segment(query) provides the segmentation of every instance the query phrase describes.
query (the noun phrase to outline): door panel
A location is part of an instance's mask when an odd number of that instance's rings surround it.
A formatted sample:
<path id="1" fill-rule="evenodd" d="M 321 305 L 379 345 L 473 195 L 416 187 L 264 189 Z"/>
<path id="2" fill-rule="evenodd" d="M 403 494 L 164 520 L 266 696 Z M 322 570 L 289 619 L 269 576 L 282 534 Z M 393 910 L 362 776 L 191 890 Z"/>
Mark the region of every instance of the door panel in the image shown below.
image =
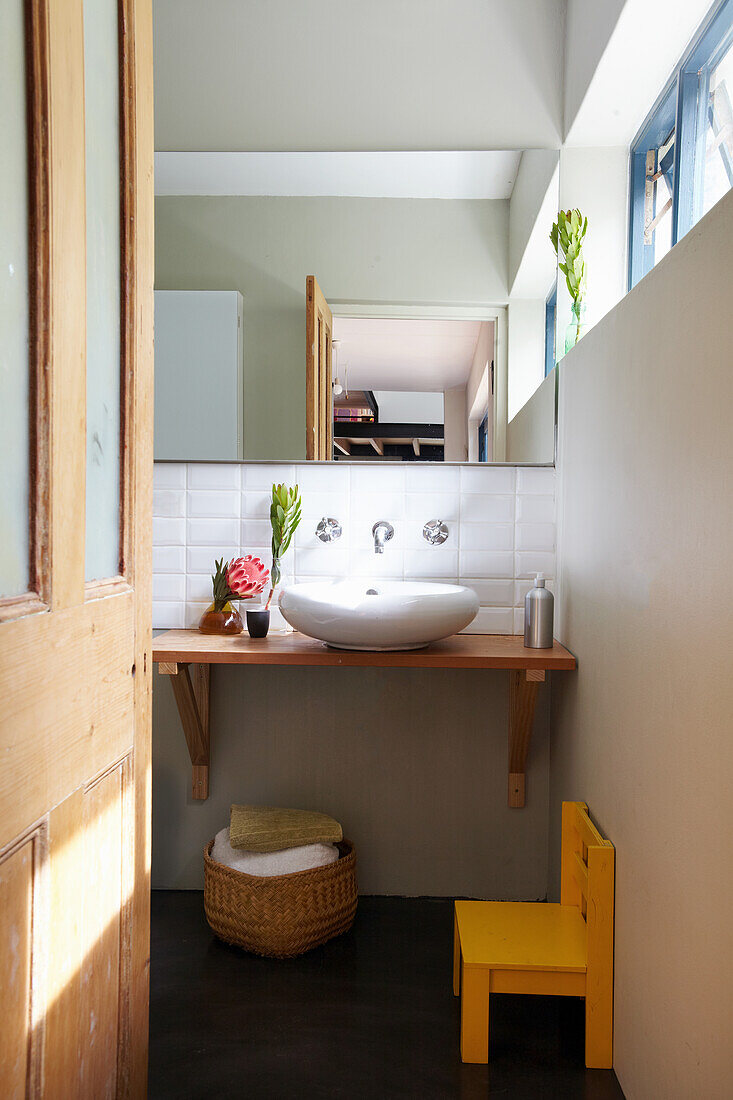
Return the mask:
<path id="1" fill-rule="evenodd" d="M 306 459 L 328 460 L 332 459 L 333 416 L 332 393 L 332 313 L 315 277 L 308 276 L 306 282 Z"/>
<path id="2" fill-rule="evenodd" d="M 105 357 L 119 386 L 114 430 L 103 446 L 118 456 L 112 475 L 91 494 L 90 510 L 104 499 L 112 537 L 101 580 L 85 586 L 87 370 L 87 226 L 85 192 L 84 32 L 82 0 L 26 0 L 26 66 L 29 72 L 29 202 L 30 310 L 26 324 L 30 366 L 29 423 L 31 458 L 29 592 L 0 601 L 0 951 L 0 1002 L 3 1006 L 0 1095 L 89 1098 L 145 1095 L 147 1071 L 150 762 L 152 427 L 152 162 L 152 14 L 149 0 L 122 0 L 112 15 L 119 20 L 119 66 L 104 64 L 91 83 L 98 90 L 104 80 L 119 82 L 120 124 L 115 133 L 122 199 L 114 233 L 101 232 L 101 244 L 117 253 L 117 340 Z"/>

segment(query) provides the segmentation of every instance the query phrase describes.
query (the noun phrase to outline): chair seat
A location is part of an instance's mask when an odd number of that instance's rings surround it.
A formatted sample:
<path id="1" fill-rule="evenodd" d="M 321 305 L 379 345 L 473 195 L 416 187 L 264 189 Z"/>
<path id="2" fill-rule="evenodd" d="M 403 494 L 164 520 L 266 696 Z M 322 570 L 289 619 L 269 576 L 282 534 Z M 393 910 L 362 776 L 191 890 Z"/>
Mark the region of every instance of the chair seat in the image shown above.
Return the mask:
<path id="1" fill-rule="evenodd" d="M 543 903 L 510 902 L 455 901 L 455 910 L 460 947 L 464 966 L 492 969 L 558 971 L 585 973 L 587 966 L 587 936 L 586 925 L 577 907 Z"/>

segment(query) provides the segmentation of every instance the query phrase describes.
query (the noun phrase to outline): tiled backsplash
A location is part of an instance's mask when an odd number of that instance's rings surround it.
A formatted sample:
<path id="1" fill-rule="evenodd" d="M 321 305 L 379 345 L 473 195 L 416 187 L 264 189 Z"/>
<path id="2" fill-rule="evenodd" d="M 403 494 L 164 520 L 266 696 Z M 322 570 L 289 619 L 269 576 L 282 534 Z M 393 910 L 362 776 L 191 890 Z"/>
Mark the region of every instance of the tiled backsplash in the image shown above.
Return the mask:
<path id="1" fill-rule="evenodd" d="M 469 633 L 520 633 L 523 629 L 523 599 L 536 571 L 555 577 L 554 469 L 545 467 L 466 466 L 415 464 L 379 466 L 337 464 L 247 464 L 161 463 L 155 465 L 153 553 L 153 625 L 158 628 L 195 626 L 211 598 L 211 575 L 215 558 L 254 553 L 270 566 L 269 504 L 272 482 L 299 483 L 302 499 L 302 520 L 285 560 L 284 580 L 300 582 L 318 578 L 423 579 L 466 584 L 476 591 L 482 605 Z M 371 528 L 379 518 L 392 522 L 396 532 L 380 557 L 374 553 Z M 322 544 L 315 535 L 316 525 L 323 516 L 335 517 L 343 527 L 343 536 L 332 544 Z M 442 519 L 450 530 L 442 546 L 430 546 L 421 535 L 425 521 Z"/>

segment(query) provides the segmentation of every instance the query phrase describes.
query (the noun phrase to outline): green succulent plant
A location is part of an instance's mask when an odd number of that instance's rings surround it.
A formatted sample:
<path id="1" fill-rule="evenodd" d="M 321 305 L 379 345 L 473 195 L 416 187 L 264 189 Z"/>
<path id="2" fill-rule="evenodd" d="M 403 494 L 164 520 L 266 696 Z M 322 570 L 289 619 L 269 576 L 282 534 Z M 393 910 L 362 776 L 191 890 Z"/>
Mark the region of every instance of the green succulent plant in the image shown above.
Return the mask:
<path id="1" fill-rule="evenodd" d="M 290 488 L 282 484 L 273 484 L 270 517 L 272 529 L 272 550 L 273 560 L 271 572 L 271 583 L 273 591 L 281 579 L 280 560 L 287 550 L 301 519 L 301 502 L 298 486 Z"/>
<path id="2" fill-rule="evenodd" d="M 573 303 L 573 311 L 578 317 L 580 304 L 584 299 L 586 291 L 586 271 L 582 248 L 584 239 L 588 226 L 588 218 L 584 217 L 579 209 L 559 211 L 557 220 L 553 225 L 549 236 L 557 257 L 559 270 L 565 275 L 567 288 Z M 575 343 L 580 338 L 580 322 L 578 318 Z"/>

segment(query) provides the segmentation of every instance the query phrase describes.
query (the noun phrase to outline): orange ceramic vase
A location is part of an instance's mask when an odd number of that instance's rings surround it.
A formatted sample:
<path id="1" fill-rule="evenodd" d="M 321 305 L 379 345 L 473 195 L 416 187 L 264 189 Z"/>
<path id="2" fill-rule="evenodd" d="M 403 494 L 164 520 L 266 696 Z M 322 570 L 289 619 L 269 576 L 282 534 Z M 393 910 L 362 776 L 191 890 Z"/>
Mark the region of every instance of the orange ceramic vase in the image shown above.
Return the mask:
<path id="1" fill-rule="evenodd" d="M 243 621 L 239 612 L 230 602 L 226 603 L 221 611 L 216 611 L 213 601 L 202 615 L 199 624 L 199 631 L 205 634 L 228 635 L 237 635 L 243 632 Z"/>

